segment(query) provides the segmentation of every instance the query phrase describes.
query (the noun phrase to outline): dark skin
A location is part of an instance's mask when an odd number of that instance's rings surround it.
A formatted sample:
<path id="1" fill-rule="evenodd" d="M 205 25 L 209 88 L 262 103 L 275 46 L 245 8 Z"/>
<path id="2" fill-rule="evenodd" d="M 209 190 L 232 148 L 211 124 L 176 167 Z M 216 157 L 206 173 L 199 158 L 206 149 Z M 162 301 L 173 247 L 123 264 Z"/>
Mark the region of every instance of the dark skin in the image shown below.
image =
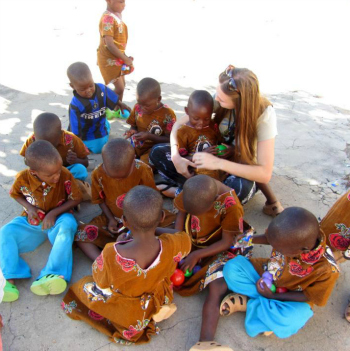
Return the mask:
<path id="1" fill-rule="evenodd" d="M 135 164 L 134 159 L 135 158 L 131 157 L 130 168 L 125 171 L 123 170 L 116 170 L 112 167 L 111 167 L 106 163 L 103 164 L 103 168 L 108 176 L 114 179 L 123 179 L 128 177 L 134 170 Z M 118 230 L 119 224 L 112 212 L 109 208 L 105 202 L 99 205 L 102 211 L 108 219 L 108 231 L 112 238 L 119 234 Z M 95 244 L 87 242 L 77 242 L 77 244 L 80 248 L 88 257 L 94 261 L 100 255 L 101 251 Z M 102 158 L 104 154 L 104 151 L 102 151 Z"/>
<path id="2" fill-rule="evenodd" d="M 201 258 L 210 257 L 215 255 L 228 249 L 232 246 L 234 239 L 235 234 L 233 232 L 223 231 L 221 240 L 205 248 L 191 252 L 183 261 L 184 262 L 180 265 L 180 269 L 186 272 L 187 268 L 190 272 L 193 268 Z M 187 215 L 185 212 L 179 211 L 176 218 L 175 224 L 175 228 L 178 232 L 184 230 L 185 219 Z M 217 187 L 217 193 L 216 197 L 222 194 L 231 190 L 231 189 L 219 181 L 215 180 Z M 208 206 L 208 209 L 202 213 L 191 213 L 194 215 L 199 215 L 209 211 L 212 205 L 212 201 Z"/>

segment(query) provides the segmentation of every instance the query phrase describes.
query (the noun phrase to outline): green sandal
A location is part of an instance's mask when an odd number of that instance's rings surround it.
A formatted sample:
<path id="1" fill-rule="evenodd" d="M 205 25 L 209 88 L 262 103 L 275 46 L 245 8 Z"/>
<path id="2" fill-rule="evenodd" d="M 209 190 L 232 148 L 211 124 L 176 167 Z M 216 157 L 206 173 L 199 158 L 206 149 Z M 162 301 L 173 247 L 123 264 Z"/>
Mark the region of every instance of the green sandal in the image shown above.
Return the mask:
<path id="1" fill-rule="evenodd" d="M 30 288 L 31 290 L 34 294 L 42 296 L 47 295 L 55 295 L 60 294 L 65 291 L 66 287 L 67 287 L 67 283 L 64 279 L 60 278 L 60 276 L 52 274 L 49 274 L 32 283 L 31 287 Z"/>
<path id="2" fill-rule="evenodd" d="M 3 302 L 11 302 L 16 301 L 19 297 L 19 292 L 16 286 L 15 285 L 10 283 L 6 280 L 6 284 L 4 288 L 4 291 Z"/>

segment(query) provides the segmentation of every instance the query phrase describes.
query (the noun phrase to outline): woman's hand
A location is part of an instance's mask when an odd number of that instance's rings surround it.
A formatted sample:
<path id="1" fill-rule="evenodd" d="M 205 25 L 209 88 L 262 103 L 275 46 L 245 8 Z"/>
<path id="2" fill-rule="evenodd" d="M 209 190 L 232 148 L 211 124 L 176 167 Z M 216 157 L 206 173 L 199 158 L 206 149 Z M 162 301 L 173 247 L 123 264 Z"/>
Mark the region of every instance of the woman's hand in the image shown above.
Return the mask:
<path id="1" fill-rule="evenodd" d="M 172 156 L 172 160 L 176 169 L 178 173 L 183 175 L 184 177 L 189 178 L 193 176 L 195 174 L 189 170 L 189 167 L 197 168 L 196 167 L 195 163 L 191 162 L 191 161 L 186 159 L 182 157 L 178 154 Z"/>
<path id="2" fill-rule="evenodd" d="M 193 157 L 193 161 L 198 169 L 205 168 L 203 169 L 214 170 L 219 170 L 221 161 L 220 158 L 217 157 L 209 153 L 201 152 L 197 152 L 199 153 L 195 153 Z"/>

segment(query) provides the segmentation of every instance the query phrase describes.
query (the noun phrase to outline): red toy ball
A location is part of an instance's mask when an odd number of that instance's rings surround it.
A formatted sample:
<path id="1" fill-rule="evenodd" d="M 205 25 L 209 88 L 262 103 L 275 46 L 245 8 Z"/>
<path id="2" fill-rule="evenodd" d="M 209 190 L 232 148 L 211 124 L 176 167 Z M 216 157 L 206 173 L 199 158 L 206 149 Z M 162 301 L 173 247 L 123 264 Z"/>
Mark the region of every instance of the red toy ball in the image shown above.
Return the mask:
<path id="1" fill-rule="evenodd" d="M 288 292 L 288 289 L 284 287 L 277 287 L 276 289 L 276 293 L 284 293 Z"/>
<path id="2" fill-rule="evenodd" d="M 170 279 L 174 286 L 179 286 L 184 282 L 185 278 L 183 271 L 179 269 L 176 269 L 174 273 L 170 278 Z"/>

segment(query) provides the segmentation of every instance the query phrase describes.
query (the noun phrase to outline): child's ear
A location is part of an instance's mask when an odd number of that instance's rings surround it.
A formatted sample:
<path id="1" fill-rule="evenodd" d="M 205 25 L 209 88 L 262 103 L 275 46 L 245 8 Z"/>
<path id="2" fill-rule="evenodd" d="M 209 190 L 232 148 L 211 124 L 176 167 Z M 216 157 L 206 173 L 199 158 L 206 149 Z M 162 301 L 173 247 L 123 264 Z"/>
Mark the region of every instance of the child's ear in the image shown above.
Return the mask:
<path id="1" fill-rule="evenodd" d="M 184 108 L 186 115 L 190 115 L 188 113 L 188 108 L 186 107 Z"/>
<path id="2" fill-rule="evenodd" d="M 162 99 L 162 96 L 159 96 L 158 99 L 158 103 L 160 103 Z"/>
<path id="3" fill-rule="evenodd" d="M 165 213 L 163 209 L 162 211 L 161 218 L 159 223 L 162 223 L 163 222 L 165 218 Z"/>
<path id="4" fill-rule="evenodd" d="M 73 83 L 69 83 L 70 87 L 74 90 L 75 90 L 73 85 L 71 84 Z"/>

